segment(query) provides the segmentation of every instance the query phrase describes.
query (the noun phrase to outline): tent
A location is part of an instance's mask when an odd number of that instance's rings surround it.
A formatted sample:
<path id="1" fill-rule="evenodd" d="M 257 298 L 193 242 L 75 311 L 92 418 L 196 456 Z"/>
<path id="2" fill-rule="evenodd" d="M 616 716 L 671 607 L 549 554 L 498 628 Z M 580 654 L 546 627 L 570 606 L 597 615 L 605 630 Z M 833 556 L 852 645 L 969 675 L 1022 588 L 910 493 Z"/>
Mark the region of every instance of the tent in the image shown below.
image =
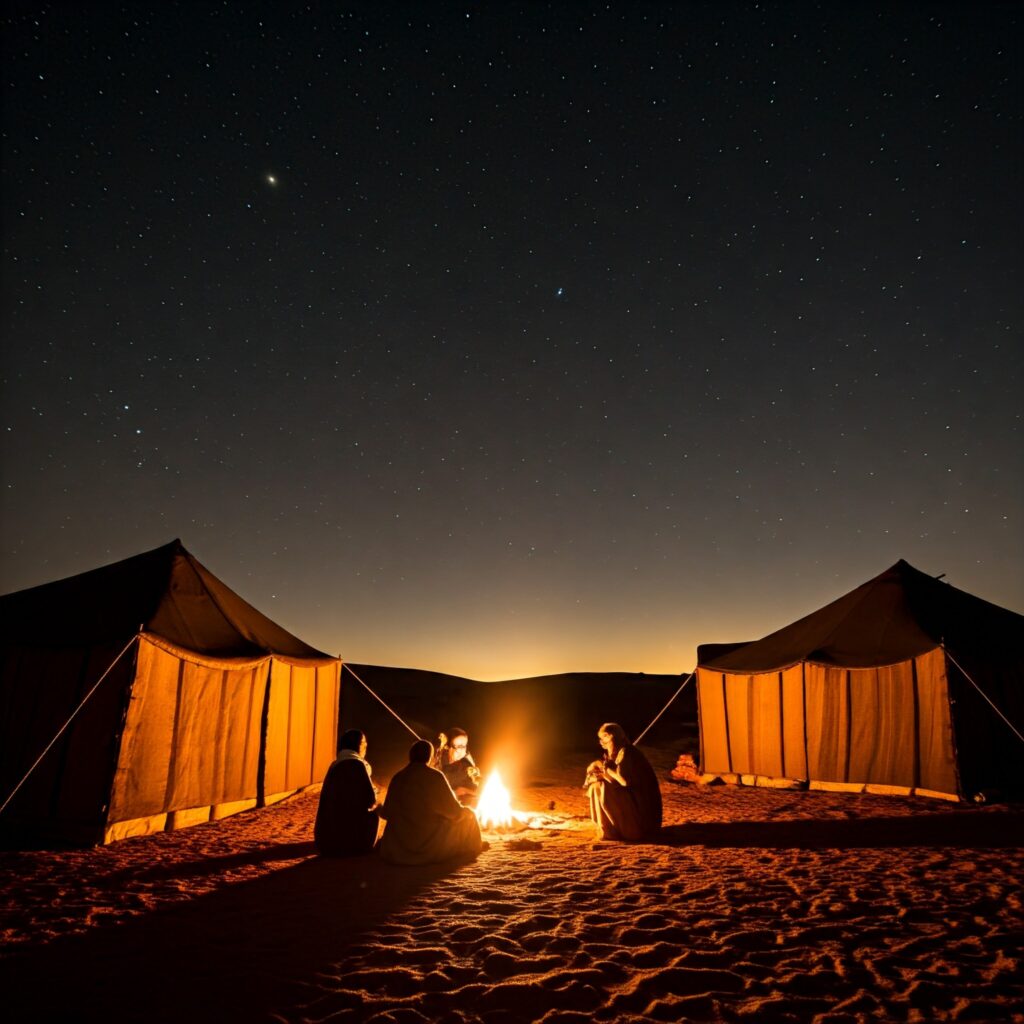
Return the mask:
<path id="1" fill-rule="evenodd" d="M 153 550 L 70 578 L 0 597 L 0 801 L 5 800 L 70 717 L 71 722 L 0 815 L 3 832 L 81 843 L 96 843 L 198 823 L 275 801 L 321 780 L 336 754 L 340 661 L 308 646 L 241 599 L 176 541 Z"/>
<path id="2" fill-rule="evenodd" d="M 929 795 L 957 800 L 993 790 L 1006 791 L 1024 787 L 1024 744 L 1000 713 L 1020 731 L 1024 725 L 1024 617 L 957 589 L 902 562 L 813 613 L 757 641 L 748 643 L 703 645 L 698 648 L 697 687 L 702 772 L 733 783 L 783 786 L 802 784 L 822 789 Z"/>

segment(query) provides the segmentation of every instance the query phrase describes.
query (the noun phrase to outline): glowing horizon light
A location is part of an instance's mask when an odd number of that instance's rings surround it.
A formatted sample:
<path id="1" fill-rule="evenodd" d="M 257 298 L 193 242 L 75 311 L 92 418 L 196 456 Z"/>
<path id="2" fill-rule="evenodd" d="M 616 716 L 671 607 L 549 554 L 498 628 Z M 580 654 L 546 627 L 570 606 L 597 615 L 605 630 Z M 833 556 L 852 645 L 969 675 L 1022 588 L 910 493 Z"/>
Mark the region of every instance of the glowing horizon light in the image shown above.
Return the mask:
<path id="1" fill-rule="evenodd" d="M 498 828 L 512 826 L 513 820 L 509 790 L 503 786 L 499 771 L 495 768 L 488 777 L 483 787 L 477 804 L 476 813 L 481 828 Z"/>

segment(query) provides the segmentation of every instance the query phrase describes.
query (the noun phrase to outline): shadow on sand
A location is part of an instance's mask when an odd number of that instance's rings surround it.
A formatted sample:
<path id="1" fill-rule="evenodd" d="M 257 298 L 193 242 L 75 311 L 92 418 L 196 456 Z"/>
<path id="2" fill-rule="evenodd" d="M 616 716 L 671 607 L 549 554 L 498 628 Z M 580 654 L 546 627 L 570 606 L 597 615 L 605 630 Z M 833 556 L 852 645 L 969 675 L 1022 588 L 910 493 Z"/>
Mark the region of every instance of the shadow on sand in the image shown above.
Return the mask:
<path id="1" fill-rule="evenodd" d="M 206 1022 L 281 1020 L 272 1012 L 308 1002 L 334 966 L 345 960 L 346 952 L 366 931 L 380 925 L 434 883 L 461 870 L 466 861 L 409 868 L 393 867 L 372 856 L 348 859 L 309 859 L 256 880 L 241 882 L 183 903 L 161 906 L 150 913 L 9 955 L 0 962 L 0 989 L 7 1019 L 40 1022 L 143 1021 Z M 269 848 L 245 856 L 273 857 Z M 211 872 L 234 858 L 218 858 Z M 284 844 L 292 858 L 299 843 Z M 167 871 L 170 883 L 181 870 Z"/>
<path id="2" fill-rule="evenodd" d="M 313 840 L 266 845 L 242 852 L 215 857 L 205 857 L 194 861 L 165 864 L 141 863 L 137 866 L 107 875 L 107 884 L 119 881 L 174 881 L 178 879 L 197 878 L 218 875 L 226 871 L 251 865 L 316 856 L 316 848 Z"/>
<path id="3" fill-rule="evenodd" d="M 664 826 L 657 841 L 659 845 L 678 847 L 688 846 L 783 849 L 941 847 L 988 849 L 1024 847 L 1024 811 L 999 811 L 980 814 L 958 813 L 824 820 L 717 822 Z"/>

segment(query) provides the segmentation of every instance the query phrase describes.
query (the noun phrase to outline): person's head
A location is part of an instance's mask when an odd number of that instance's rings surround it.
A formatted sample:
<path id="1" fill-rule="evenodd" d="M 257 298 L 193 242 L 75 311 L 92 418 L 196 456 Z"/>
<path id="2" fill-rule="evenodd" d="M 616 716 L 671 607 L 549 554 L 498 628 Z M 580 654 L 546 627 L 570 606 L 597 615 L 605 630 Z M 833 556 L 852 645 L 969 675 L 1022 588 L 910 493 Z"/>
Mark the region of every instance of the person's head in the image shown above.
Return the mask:
<path id="1" fill-rule="evenodd" d="M 352 751 L 361 756 L 365 755 L 367 747 L 367 743 L 365 735 L 361 730 L 351 729 L 343 733 L 338 742 L 338 748 L 339 752 L 347 750 Z"/>
<path id="2" fill-rule="evenodd" d="M 428 764 L 433 757 L 434 753 L 433 745 L 428 740 L 418 740 L 409 748 L 409 759 L 410 763 L 417 763 Z"/>
<path id="3" fill-rule="evenodd" d="M 616 723 L 604 723 L 597 732 L 599 742 L 602 748 L 608 755 L 613 756 L 621 749 L 629 744 L 628 738 L 622 727 Z"/>
<path id="4" fill-rule="evenodd" d="M 468 750 L 468 733 L 463 729 L 458 727 L 454 727 L 447 731 L 447 747 L 449 763 L 453 763 L 465 757 Z"/>

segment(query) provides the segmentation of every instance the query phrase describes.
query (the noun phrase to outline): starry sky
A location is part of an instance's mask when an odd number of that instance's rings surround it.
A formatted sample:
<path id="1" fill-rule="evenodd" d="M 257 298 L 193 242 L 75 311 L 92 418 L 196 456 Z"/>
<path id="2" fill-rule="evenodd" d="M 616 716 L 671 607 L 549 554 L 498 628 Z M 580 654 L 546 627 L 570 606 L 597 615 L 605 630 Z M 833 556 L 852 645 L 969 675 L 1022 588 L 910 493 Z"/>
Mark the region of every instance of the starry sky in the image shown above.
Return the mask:
<path id="1" fill-rule="evenodd" d="M 308 642 L 355 662 L 411 666 L 488 679 L 577 670 L 688 672 L 698 643 L 761 637 L 876 575 L 900 558 L 998 604 L 1024 610 L 1024 293 L 1021 5 L 1005 3 L 559 3 L 7 3 L 3 17 L 1 592 L 32 586 L 150 549 L 175 537 L 241 595 Z"/>

